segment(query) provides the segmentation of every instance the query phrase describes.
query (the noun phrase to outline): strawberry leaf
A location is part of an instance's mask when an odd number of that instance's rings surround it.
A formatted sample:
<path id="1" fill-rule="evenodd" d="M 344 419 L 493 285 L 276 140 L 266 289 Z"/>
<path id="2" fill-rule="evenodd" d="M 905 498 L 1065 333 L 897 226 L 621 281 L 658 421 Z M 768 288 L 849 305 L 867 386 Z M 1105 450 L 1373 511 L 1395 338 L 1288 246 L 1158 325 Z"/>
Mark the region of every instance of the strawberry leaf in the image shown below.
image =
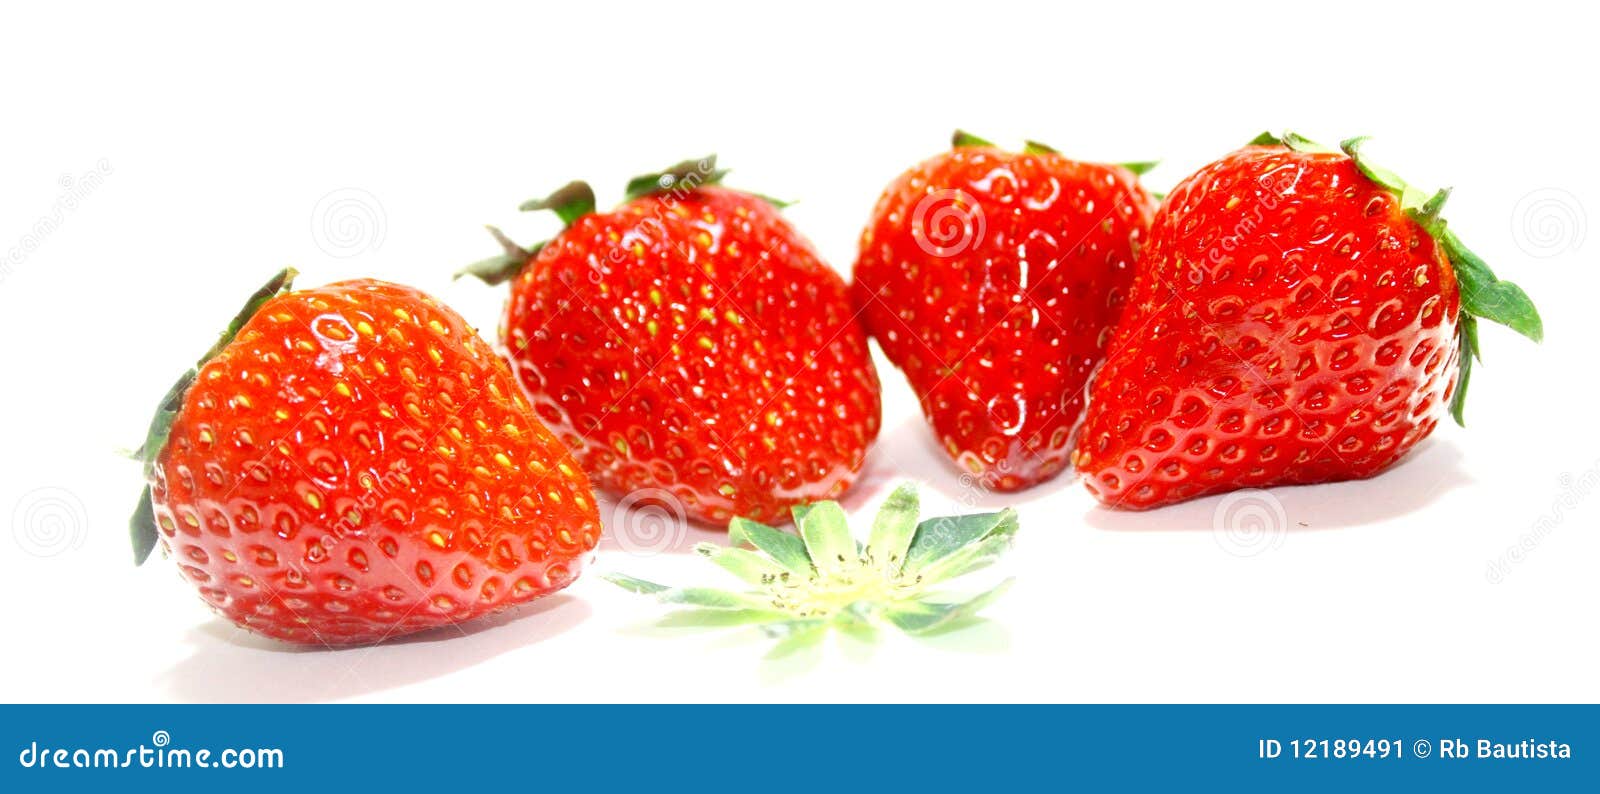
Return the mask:
<path id="1" fill-rule="evenodd" d="M 609 581 L 631 592 L 642 594 L 657 594 L 672 589 L 668 586 L 659 584 L 618 573 L 608 573 L 600 575 L 602 579 Z"/>
<path id="2" fill-rule="evenodd" d="M 570 182 L 544 198 L 528 200 L 518 207 L 522 211 L 551 210 L 563 221 L 564 226 L 569 226 L 582 216 L 593 213 L 596 208 L 596 199 L 592 187 L 586 182 L 580 180 Z"/>
<path id="3" fill-rule="evenodd" d="M 919 504 L 915 487 L 908 483 L 895 489 L 886 500 L 875 517 L 867 548 L 869 554 L 878 564 L 879 570 L 886 574 L 896 573 L 902 568 L 906 553 L 916 532 Z"/>
<path id="4" fill-rule="evenodd" d="M 729 524 L 729 543 L 734 544 L 749 544 L 769 556 L 773 561 L 794 574 L 809 576 L 813 573 L 813 566 L 803 541 L 796 536 L 742 517 L 736 517 Z"/>
<path id="5" fill-rule="evenodd" d="M 1512 282 L 1499 279 L 1485 261 L 1462 242 L 1440 214 L 1451 193 L 1447 188 L 1429 195 L 1412 186 L 1392 171 L 1373 164 L 1362 149 L 1367 137 L 1355 137 L 1341 142 L 1341 149 L 1350 157 L 1362 174 L 1400 199 L 1402 209 L 1427 232 L 1444 251 L 1456 276 L 1463 313 L 1460 319 L 1457 384 L 1451 398 L 1450 413 L 1456 422 L 1464 426 L 1464 404 L 1472 367 L 1480 358 L 1476 319 L 1488 320 L 1505 326 L 1535 342 L 1543 340 L 1543 325 L 1538 310 L 1523 289 Z"/>
<path id="6" fill-rule="evenodd" d="M 1460 286 L 1462 306 L 1474 316 L 1504 325 L 1535 342 L 1543 341 L 1542 319 L 1532 301 L 1520 287 L 1511 282 L 1498 279 L 1486 263 L 1472 251 L 1441 221 L 1435 234 L 1443 245 L 1455 269 Z"/>
<path id="7" fill-rule="evenodd" d="M 850 531 L 842 506 L 830 501 L 794 508 L 799 537 L 739 517 L 730 523 L 729 543 L 751 545 L 752 549 L 701 544 L 695 550 L 751 587 L 739 592 L 697 587 L 673 588 L 616 573 L 602 577 L 634 593 L 650 595 L 664 603 L 696 608 L 672 613 L 662 624 L 689 626 L 757 624 L 782 647 L 809 643 L 830 626 L 866 639 L 876 636 L 875 627 L 886 622 L 910 632 L 927 632 L 974 613 L 1003 593 L 1007 583 L 965 600 L 934 592 L 932 587 L 992 564 L 1009 547 L 1018 525 L 1015 511 L 935 518 L 917 524 L 918 499 L 914 488 L 907 484 L 892 492 L 873 522 L 866 554 Z"/>
<path id="8" fill-rule="evenodd" d="M 903 571 L 907 576 L 921 573 L 929 566 L 960 550 L 993 534 L 1008 536 L 1017 529 L 1016 511 L 1008 509 L 1000 512 L 936 518 L 921 522 L 908 552 Z"/>
<path id="9" fill-rule="evenodd" d="M 713 154 L 700 159 L 684 160 L 662 171 L 639 175 L 629 180 L 625 190 L 626 200 L 632 200 L 660 192 L 684 193 L 706 185 L 720 183 L 727 173 L 727 169 L 717 169 L 717 156 Z"/>
<path id="10" fill-rule="evenodd" d="M 919 573 L 927 583 L 937 583 L 962 576 L 989 566 L 998 560 L 1012 545 L 1013 535 L 1009 533 L 996 533 L 984 538 L 979 542 L 961 547 L 954 552 L 929 565 Z"/>
<path id="11" fill-rule="evenodd" d="M 453 279 L 458 279 L 464 276 L 472 276 L 491 286 L 506 282 L 513 278 L 525 267 L 532 257 L 542 249 L 545 243 L 540 243 L 530 248 L 523 248 L 511 240 L 499 229 L 492 225 L 487 225 L 486 229 L 503 248 L 502 254 L 477 261 L 462 268 L 453 274 Z"/>
<path id="12" fill-rule="evenodd" d="M 849 529 L 846 515 L 837 502 L 828 501 L 815 504 L 805 508 L 796 507 L 793 512 L 811 561 L 818 571 L 825 573 L 838 573 L 854 562 L 857 556 L 856 546 Z"/>
<path id="13" fill-rule="evenodd" d="M 769 558 L 742 548 L 718 546 L 710 543 L 702 543 L 695 546 L 695 551 L 749 584 L 766 585 L 789 571 L 781 565 Z"/>
<path id="14" fill-rule="evenodd" d="M 143 490 L 135 511 L 130 521 L 130 529 L 135 566 L 142 565 L 148 558 L 158 541 L 158 533 L 153 512 L 153 502 L 150 490 L 147 486 Z"/>
<path id="15" fill-rule="evenodd" d="M 215 342 L 197 361 L 195 365 L 180 375 L 161 400 L 147 428 L 144 441 L 132 456 L 142 463 L 146 481 L 153 480 L 157 460 L 165 446 L 189 388 L 197 378 L 201 368 L 230 344 L 245 325 L 267 301 L 290 290 L 297 271 L 291 267 L 286 267 L 276 273 L 264 284 L 252 293 Z M 129 521 L 130 533 L 136 565 L 142 565 L 158 542 L 158 530 L 153 511 L 153 501 L 147 484 Z"/>
<path id="16" fill-rule="evenodd" d="M 1008 590 L 1015 580 L 1008 578 L 994 587 L 964 601 L 950 602 L 918 602 L 888 610 L 884 617 L 901 630 L 911 634 L 927 634 L 949 625 L 961 618 L 973 615 L 996 600 Z"/>
<path id="17" fill-rule="evenodd" d="M 769 605 L 769 601 L 757 595 L 741 593 L 711 588 L 692 587 L 688 588 L 672 588 L 658 593 L 658 599 L 663 603 L 719 609 L 766 609 Z"/>
<path id="18" fill-rule="evenodd" d="M 954 133 L 952 137 L 952 148 L 979 147 L 991 147 L 995 145 L 987 140 L 958 129 Z"/>
<path id="19" fill-rule="evenodd" d="M 1476 319 L 1471 314 L 1464 314 L 1460 319 L 1458 334 L 1460 346 L 1459 355 L 1459 372 L 1455 390 L 1451 396 L 1450 411 L 1452 417 L 1457 424 L 1464 427 L 1464 409 L 1465 399 L 1472 369 L 1479 357 L 1478 350 L 1478 339 Z"/>
<path id="20" fill-rule="evenodd" d="M 772 610 L 746 609 L 691 608 L 672 611 L 656 622 L 657 626 L 668 628 L 723 627 L 768 623 L 786 620 L 786 614 Z"/>
<path id="21" fill-rule="evenodd" d="M 1295 151 L 1310 153 L 1334 153 L 1338 151 L 1304 137 L 1292 131 L 1286 131 L 1282 136 L 1282 144 Z"/>

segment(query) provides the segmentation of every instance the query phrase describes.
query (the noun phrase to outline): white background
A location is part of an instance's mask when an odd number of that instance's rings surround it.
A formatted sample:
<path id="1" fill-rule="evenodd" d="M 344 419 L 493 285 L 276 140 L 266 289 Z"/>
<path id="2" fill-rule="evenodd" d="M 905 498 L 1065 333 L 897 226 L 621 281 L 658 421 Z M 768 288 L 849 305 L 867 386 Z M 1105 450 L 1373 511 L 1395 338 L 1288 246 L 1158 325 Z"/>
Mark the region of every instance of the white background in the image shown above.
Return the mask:
<path id="1" fill-rule="evenodd" d="M 1592 18 L 1530 1 L 1486 15 L 1463 5 L 1273 3 L 1232 9 L 1104 3 L 1088 8 L 962 2 L 948 5 L 809 4 L 484 6 L 459 2 L 427 13 L 377 6 L 7 6 L 0 20 L 0 409 L 0 585 L 6 624 L 3 700 L 549 700 L 1596 701 L 1600 442 L 1594 426 L 1599 185 Z M 1036 137 L 1085 160 L 1165 159 L 1147 181 L 1161 189 L 1263 130 L 1291 127 L 1321 141 L 1371 133 L 1373 156 L 1424 187 L 1452 184 L 1451 224 L 1506 277 L 1520 281 L 1543 309 L 1549 340 L 1541 347 L 1487 325 L 1465 431 L 1446 424 L 1400 467 L 1372 481 L 1273 491 L 1285 519 L 1280 531 L 1232 531 L 1220 497 L 1144 514 L 1106 513 L 1068 477 L 1008 498 L 971 493 L 937 452 L 901 376 L 881 362 L 886 420 L 865 481 L 846 501 L 862 520 L 900 477 L 926 481 L 925 505 L 952 510 L 1016 504 L 1024 529 L 1004 569 L 1019 581 L 981 625 L 929 641 L 887 636 L 876 648 L 834 642 L 818 656 L 764 662 L 765 641 L 741 632 L 672 633 L 650 627 L 658 607 L 588 575 L 563 594 L 472 628 L 364 650 L 298 651 L 248 636 L 210 615 L 165 559 L 132 568 L 123 521 L 139 489 L 139 470 L 114 452 L 137 444 L 154 402 L 270 270 L 293 263 L 307 285 L 366 275 L 414 284 L 445 299 L 492 336 L 504 292 L 448 279 L 454 267 L 495 251 L 480 225 L 495 221 L 526 242 L 555 231 L 555 219 L 515 213 L 517 203 L 580 176 L 612 201 L 629 175 L 714 150 L 734 169 L 730 184 L 800 201 L 787 214 L 843 272 L 877 193 L 895 173 L 942 148 L 956 125 L 1001 142 Z M 694 529 L 659 556 L 630 555 L 608 540 L 595 566 L 681 584 L 720 576 L 682 550 L 718 535 Z M 606 511 L 613 531 L 649 529 Z"/>

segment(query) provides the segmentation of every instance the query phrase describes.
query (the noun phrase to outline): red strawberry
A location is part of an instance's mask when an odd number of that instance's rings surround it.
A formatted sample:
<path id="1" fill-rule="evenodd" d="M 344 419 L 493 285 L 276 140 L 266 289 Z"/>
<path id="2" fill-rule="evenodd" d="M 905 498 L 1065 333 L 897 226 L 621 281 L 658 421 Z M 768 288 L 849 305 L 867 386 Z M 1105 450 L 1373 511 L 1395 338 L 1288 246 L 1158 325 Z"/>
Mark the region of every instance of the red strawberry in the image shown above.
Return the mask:
<path id="1" fill-rule="evenodd" d="M 1502 323 L 1537 341 L 1543 334 L 1538 314 L 1520 287 L 1498 280 L 1438 217 L 1447 192 L 1428 197 L 1363 158 L 1356 138 L 1331 151 L 1291 134 L 1284 141 L 1268 136 L 1206 167 L 1176 187 L 1158 215 L 1106 362 L 1093 381 L 1090 406 L 1074 458 L 1091 492 L 1110 506 L 1139 509 L 1239 488 L 1363 478 L 1386 469 L 1431 432 L 1448 401 L 1459 423 L 1469 367 L 1477 352 L 1477 317 Z"/>
<path id="2" fill-rule="evenodd" d="M 711 158 L 632 180 L 626 202 L 612 212 L 596 212 L 592 189 L 579 181 L 523 209 L 553 209 L 569 226 L 531 254 L 508 244 L 508 254 L 467 269 L 492 283 L 514 277 L 502 332 L 512 365 L 543 419 L 561 434 L 599 485 L 615 494 L 672 501 L 697 520 L 725 525 L 736 514 L 764 521 L 781 519 L 790 506 L 836 497 L 851 485 L 880 426 L 879 384 L 843 283 L 766 198 L 717 186 L 722 173 Z"/>
<path id="3" fill-rule="evenodd" d="M 370 280 L 346 281 L 315 289 L 287 292 L 293 272 L 285 270 L 254 296 L 217 345 L 168 393 L 140 453 L 150 482 L 132 522 L 136 559 L 141 563 L 158 541 L 213 608 L 242 627 L 290 642 L 333 645 L 370 642 L 473 618 L 560 589 L 575 579 L 601 528 L 589 483 L 563 445 L 538 421 L 504 363 L 459 315 L 412 288 Z"/>
<path id="4" fill-rule="evenodd" d="M 958 131 L 952 151 L 931 158 L 898 177 L 883 193 L 861 238 L 853 285 L 866 325 L 889 359 L 904 371 L 943 447 L 958 464 L 983 478 L 987 486 L 1012 491 L 1052 478 L 1068 463 L 1072 431 L 1084 411 L 1084 384 L 1103 354 L 1109 328 L 1121 310 L 1137 253 L 1154 211 L 1152 200 L 1135 178 L 1151 164 L 1105 165 L 1074 161 L 1032 142 L 1022 154 L 1005 151 Z"/>

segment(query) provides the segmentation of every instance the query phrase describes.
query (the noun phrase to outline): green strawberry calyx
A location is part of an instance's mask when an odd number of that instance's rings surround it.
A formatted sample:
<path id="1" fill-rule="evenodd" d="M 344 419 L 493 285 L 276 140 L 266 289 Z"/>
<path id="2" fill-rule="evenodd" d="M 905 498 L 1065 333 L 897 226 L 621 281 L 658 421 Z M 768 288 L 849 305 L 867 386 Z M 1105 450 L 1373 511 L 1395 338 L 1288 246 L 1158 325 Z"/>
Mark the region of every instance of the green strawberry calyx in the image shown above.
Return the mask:
<path id="1" fill-rule="evenodd" d="M 983 138 L 959 129 L 952 134 L 951 148 L 999 148 L 997 145 Z M 1144 175 L 1159 165 L 1160 161 L 1134 161 L 1111 164 L 1131 171 L 1137 178 Z M 1023 153 L 1039 155 L 1043 154 L 1061 155 L 1059 150 L 1047 144 L 1032 140 L 1024 140 Z"/>
<path id="2" fill-rule="evenodd" d="M 1543 340 L 1543 324 L 1537 309 L 1525 291 L 1515 283 L 1499 279 L 1485 261 L 1468 247 L 1447 224 L 1441 213 L 1451 191 L 1447 187 L 1430 194 L 1409 184 L 1392 171 L 1375 164 L 1361 150 L 1368 138 L 1363 136 L 1346 139 L 1334 150 L 1291 132 L 1278 136 L 1264 132 L 1248 144 L 1265 146 L 1282 145 L 1299 152 L 1343 154 L 1349 156 L 1362 174 L 1397 197 L 1404 212 L 1421 226 L 1446 252 L 1458 281 L 1462 312 L 1458 329 L 1460 370 L 1456 388 L 1451 400 L 1450 412 L 1457 424 L 1464 426 L 1464 405 L 1473 363 L 1481 362 L 1477 320 L 1484 319 L 1503 325 L 1535 342 Z"/>
<path id="3" fill-rule="evenodd" d="M 717 156 L 712 154 L 701 158 L 685 160 L 660 171 L 638 175 L 629 180 L 625 189 L 625 202 L 657 194 L 670 194 L 679 198 L 703 186 L 720 184 L 729 170 L 717 168 Z M 490 285 L 497 285 L 513 279 L 548 244 L 548 240 L 526 247 L 517 244 L 494 225 L 485 227 L 502 248 L 502 253 L 470 264 L 454 273 L 454 277 L 472 276 Z M 570 182 L 544 198 L 528 200 L 519 206 L 520 211 L 553 211 L 562 222 L 564 230 L 586 215 L 596 212 L 597 204 L 594 191 L 589 183 L 579 180 Z M 781 210 L 792 204 L 768 196 L 751 193 Z"/>
<path id="4" fill-rule="evenodd" d="M 276 273 L 250 296 L 210 349 L 179 377 L 162 398 L 147 429 L 144 442 L 129 456 L 143 465 L 144 478 L 148 481 L 153 479 L 156 462 L 167 441 L 187 393 L 197 377 L 201 368 L 231 343 L 243 327 L 267 301 L 292 289 L 292 281 L 298 274 L 294 268 L 284 268 Z M 158 541 L 158 531 L 154 516 L 151 492 L 148 483 L 142 490 L 141 497 L 129 523 L 135 565 L 142 565 L 148 558 Z"/>
<path id="5" fill-rule="evenodd" d="M 1019 524 L 1014 510 L 918 520 L 919 502 L 915 486 L 906 483 L 892 492 L 876 516 L 864 545 L 850 532 L 844 511 L 837 502 L 827 501 L 793 508 L 798 535 L 738 517 L 729 524 L 729 546 L 698 544 L 696 551 L 746 584 L 743 590 L 667 586 L 620 574 L 606 574 L 601 577 L 631 592 L 653 596 L 662 603 L 683 607 L 664 622 L 677 626 L 757 625 L 770 637 L 786 640 L 818 636 L 831 626 L 848 630 L 886 623 L 910 634 L 929 634 L 976 613 L 1006 592 L 1013 580 L 1009 578 L 974 595 L 961 595 L 943 589 L 948 582 L 993 564 L 1010 546 Z"/>

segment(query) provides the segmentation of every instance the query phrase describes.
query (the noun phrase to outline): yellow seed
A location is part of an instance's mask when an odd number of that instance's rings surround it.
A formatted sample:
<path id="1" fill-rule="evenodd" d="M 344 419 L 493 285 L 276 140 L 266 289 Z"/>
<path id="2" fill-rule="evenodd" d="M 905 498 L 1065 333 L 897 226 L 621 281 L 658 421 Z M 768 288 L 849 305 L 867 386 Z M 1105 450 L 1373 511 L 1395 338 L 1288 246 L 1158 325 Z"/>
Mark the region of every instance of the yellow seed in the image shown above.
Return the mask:
<path id="1" fill-rule="evenodd" d="M 494 460 L 503 467 L 507 468 L 511 468 L 513 464 L 510 458 L 504 452 L 497 452 L 494 456 Z"/>
<path id="2" fill-rule="evenodd" d="M 352 394 L 351 390 L 347 384 L 342 381 L 335 385 L 335 391 L 345 397 L 350 397 Z"/>
<path id="3" fill-rule="evenodd" d="M 369 337 L 374 336 L 374 328 L 367 322 L 363 320 L 357 322 L 356 329 L 361 335 Z"/>
<path id="4" fill-rule="evenodd" d="M 448 335 L 448 330 L 445 325 L 438 320 L 434 319 L 429 321 L 429 327 L 438 334 Z"/>
<path id="5" fill-rule="evenodd" d="M 303 498 L 307 505 L 314 509 L 320 509 L 322 505 L 320 497 L 316 492 L 308 491 L 303 494 Z"/>
<path id="6" fill-rule="evenodd" d="M 430 531 L 427 535 L 427 539 L 430 544 L 438 548 L 444 548 L 447 542 L 445 537 L 439 531 Z"/>

